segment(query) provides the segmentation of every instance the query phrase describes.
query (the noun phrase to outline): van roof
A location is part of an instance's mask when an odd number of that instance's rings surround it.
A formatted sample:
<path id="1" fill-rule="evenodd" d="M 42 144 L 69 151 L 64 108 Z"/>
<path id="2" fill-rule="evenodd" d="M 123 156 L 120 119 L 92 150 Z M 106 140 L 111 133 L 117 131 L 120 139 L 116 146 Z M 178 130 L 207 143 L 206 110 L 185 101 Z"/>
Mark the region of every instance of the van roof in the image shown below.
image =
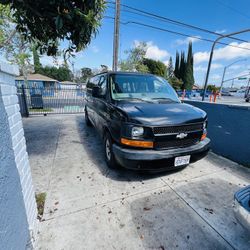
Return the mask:
<path id="1" fill-rule="evenodd" d="M 103 74 L 121 74 L 136 75 L 144 75 L 153 76 L 153 74 L 140 72 L 123 71 L 104 71 L 106 72 L 102 72 L 95 75 L 92 77 L 97 76 Z"/>

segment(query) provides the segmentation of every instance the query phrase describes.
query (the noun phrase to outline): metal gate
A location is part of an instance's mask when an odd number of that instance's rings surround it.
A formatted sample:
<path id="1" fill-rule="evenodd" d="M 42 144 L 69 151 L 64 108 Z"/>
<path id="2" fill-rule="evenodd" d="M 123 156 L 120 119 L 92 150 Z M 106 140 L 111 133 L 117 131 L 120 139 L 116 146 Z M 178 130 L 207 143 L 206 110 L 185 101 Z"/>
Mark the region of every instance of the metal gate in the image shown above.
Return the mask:
<path id="1" fill-rule="evenodd" d="M 17 88 L 18 97 L 20 106 L 20 109 L 22 116 L 36 115 L 47 114 L 61 114 L 80 113 L 84 112 L 84 100 L 85 92 L 82 86 L 77 86 L 69 88 L 64 87 L 60 87 L 56 88 L 55 87 L 45 88 L 32 88 L 34 87 L 28 88 L 23 86 Z"/>

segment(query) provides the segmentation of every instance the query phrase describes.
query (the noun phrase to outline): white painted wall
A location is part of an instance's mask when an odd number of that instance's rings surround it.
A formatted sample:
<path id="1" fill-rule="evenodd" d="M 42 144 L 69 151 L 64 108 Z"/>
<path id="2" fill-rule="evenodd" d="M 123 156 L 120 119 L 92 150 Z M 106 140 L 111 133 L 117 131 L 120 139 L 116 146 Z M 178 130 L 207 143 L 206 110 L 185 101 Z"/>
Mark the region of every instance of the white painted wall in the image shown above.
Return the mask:
<path id="1" fill-rule="evenodd" d="M 17 67 L 0 62 L 0 142 L 0 249 L 25 249 L 28 243 L 31 248 L 34 243 L 38 224 L 37 217 L 37 211 L 31 173 L 24 134 L 21 116 L 19 111 L 19 107 L 15 84 L 15 78 L 18 73 Z"/>

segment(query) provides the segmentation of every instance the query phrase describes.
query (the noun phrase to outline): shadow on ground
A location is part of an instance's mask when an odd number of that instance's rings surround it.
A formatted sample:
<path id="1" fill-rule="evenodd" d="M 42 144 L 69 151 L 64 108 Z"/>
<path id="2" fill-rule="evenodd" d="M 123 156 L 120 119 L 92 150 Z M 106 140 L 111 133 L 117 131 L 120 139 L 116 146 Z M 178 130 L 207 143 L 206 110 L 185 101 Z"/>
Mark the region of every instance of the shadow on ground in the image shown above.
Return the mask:
<path id="1" fill-rule="evenodd" d="M 24 132 L 26 140 L 27 148 L 27 150 L 30 156 L 37 155 L 42 155 L 46 156 L 52 152 L 54 152 L 56 148 L 59 132 L 63 125 L 60 119 L 48 119 L 48 117 L 37 117 L 37 119 L 27 118 L 26 117 L 23 121 L 24 125 Z M 44 122 L 45 118 L 49 120 L 49 122 Z M 25 125 L 27 122 L 28 126 Z"/>
<path id="2" fill-rule="evenodd" d="M 234 248 L 239 249 L 243 246 L 247 246 L 249 242 L 247 234 L 235 220 L 233 212 L 233 192 L 238 189 L 238 186 L 232 184 L 229 186 L 228 182 L 215 178 L 217 179 L 207 179 L 203 181 L 198 181 L 190 184 L 183 184 L 177 192 L 182 194 L 187 202 L 182 202 L 182 198 L 172 191 L 168 190 L 157 192 L 149 196 L 135 200 L 131 204 L 131 214 L 135 225 L 144 245 L 145 249 L 197 249 L 197 245 L 201 249 L 230 249 Z M 219 234 L 214 231 L 214 227 L 220 233 L 225 240 L 222 239 Z M 229 242 L 233 242 L 235 244 L 230 246 Z M 226 196 L 228 200 L 224 200 Z"/>
<path id="3" fill-rule="evenodd" d="M 78 130 L 80 140 L 81 144 L 84 148 L 93 164 L 100 169 L 101 173 L 107 177 L 119 181 L 139 181 L 156 178 L 167 175 L 173 173 L 173 171 L 166 172 L 154 174 L 150 173 L 145 173 L 121 168 L 113 170 L 108 168 L 106 164 L 104 156 L 103 143 L 95 128 L 89 127 L 86 125 L 83 117 L 77 116 L 76 119 Z M 181 171 L 182 170 L 177 170 L 174 172 Z"/>

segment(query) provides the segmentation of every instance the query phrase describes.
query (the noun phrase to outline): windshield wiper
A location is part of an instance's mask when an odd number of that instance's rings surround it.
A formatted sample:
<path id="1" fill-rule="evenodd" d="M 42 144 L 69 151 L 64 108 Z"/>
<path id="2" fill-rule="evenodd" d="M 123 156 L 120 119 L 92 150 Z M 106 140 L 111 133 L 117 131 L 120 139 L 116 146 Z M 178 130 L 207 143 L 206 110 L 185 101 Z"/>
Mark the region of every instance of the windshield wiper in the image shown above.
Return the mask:
<path id="1" fill-rule="evenodd" d="M 170 98 L 160 97 L 162 98 L 150 98 L 153 100 L 162 100 L 172 102 L 178 102 Z"/>
<path id="2" fill-rule="evenodd" d="M 131 98 L 127 98 L 129 99 L 141 101 L 149 103 L 153 103 L 153 102 L 147 99 L 140 98 L 136 98 L 132 97 Z"/>

